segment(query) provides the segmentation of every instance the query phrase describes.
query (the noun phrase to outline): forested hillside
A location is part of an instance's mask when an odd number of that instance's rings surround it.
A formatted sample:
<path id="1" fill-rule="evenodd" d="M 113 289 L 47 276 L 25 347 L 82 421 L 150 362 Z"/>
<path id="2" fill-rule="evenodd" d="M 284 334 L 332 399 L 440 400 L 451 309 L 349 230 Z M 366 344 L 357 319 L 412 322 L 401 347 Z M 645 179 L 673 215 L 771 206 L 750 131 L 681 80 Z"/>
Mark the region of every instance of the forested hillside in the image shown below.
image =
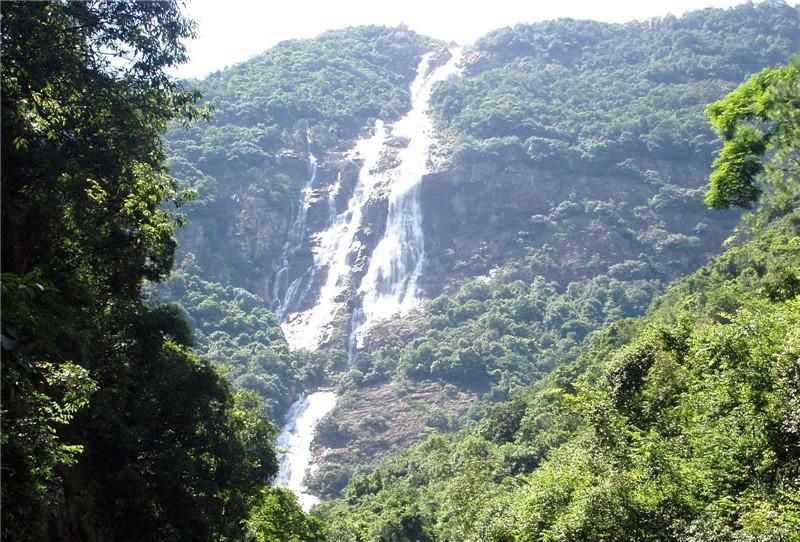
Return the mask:
<path id="1" fill-rule="evenodd" d="M 579 355 L 588 333 L 620 318 L 641 314 L 668 282 L 700 266 L 716 253 L 738 218 L 738 212 L 712 213 L 702 203 L 702 188 L 710 171 L 715 138 L 703 115 L 704 107 L 765 66 L 779 65 L 800 48 L 799 11 L 779 1 L 622 24 L 564 20 L 518 26 L 491 32 L 466 51 L 462 75 L 436 86 L 431 102 L 438 135 L 434 172 L 422 179 L 421 200 L 426 256 L 421 281 L 423 296 L 431 299 L 420 312 L 375 329 L 349 368 L 344 360 L 350 314 L 343 314 L 327 347 L 313 355 L 289 351 L 267 309 L 274 306 L 274 279 L 313 156 L 318 164 L 309 209 L 307 234 L 289 272 L 296 276 L 312 265 L 319 235 L 330 222 L 329 207 L 346 208 L 360 165 L 347 154 L 355 139 L 378 118 L 390 122 L 409 107 L 408 87 L 421 54 L 444 45 L 403 28 L 366 27 L 329 32 L 315 39 L 287 42 L 250 61 L 195 83 L 216 111 L 212 123 L 172 128 L 166 138 L 173 170 L 181 185 L 198 193 L 180 237 L 179 270 L 172 281 L 157 290 L 154 300 L 176 301 L 189 313 L 200 351 L 226 370 L 235 387 L 257 390 L 279 420 L 298 391 L 331 382 L 343 396 L 316 447 L 329 450 L 314 487 L 325 494 L 336 493 L 352 473 L 431 429 L 452 430 L 482 415 L 484 403 L 501 400 Z M 385 199 L 371 202 L 359 238 L 368 245 L 386 221 Z M 342 297 L 349 311 L 358 302 L 357 282 Z M 370 424 L 361 418 L 370 408 L 381 411 Z"/>
<path id="2" fill-rule="evenodd" d="M 182 14 L 180 0 L 1 2 L 2 360 L 0 426 L 3 540 L 345 542 L 800 541 L 800 59 L 800 9 L 775 0 L 622 24 L 565 19 L 499 29 L 464 48 L 399 27 L 357 26 L 285 43 L 202 80 L 176 81 L 170 71 L 187 60 L 184 42 L 196 29 Z"/>
<path id="3" fill-rule="evenodd" d="M 714 168 L 707 199 L 712 206 L 749 205 L 765 190 L 759 210 L 747 217 L 725 252 L 694 273 L 675 282 L 643 318 L 619 320 L 594 334 L 575 362 L 556 369 L 538 383 L 495 407 L 474 426 L 449 437 L 437 433 L 369 474 L 356 476 L 344 490 L 342 498 L 320 507 L 331 540 L 505 541 L 631 540 L 676 541 L 796 541 L 800 532 L 800 434 L 798 430 L 800 358 L 800 174 L 797 159 L 800 142 L 800 65 L 763 72 L 708 109 L 710 118 L 725 142 Z"/>
<path id="4" fill-rule="evenodd" d="M 443 83 L 433 97 L 434 109 L 440 112 L 452 157 L 441 172 L 424 179 L 422 189 L 430 257 L 424 281 L 430 294 L 444 286 L 445 292 L 425 305 L 424 314 L 376 333 L 375 349 L 356 359 L 343 383 L 356 387 L 356 405 L 380 395 L 381 382 L 405 381 L 410 390 L 430 380 L 440 383 L 440 397 L 427 406 L 414 406 L 423 428 L 447 430 L 464 423 L 464 410 L 453 410 L 451 385 L 497 401 L 578 355 L 588 333 L 620 318 L 640 314 L 669 281 L 700 266 L 721 244 L 737 215 L 720 216 L 703 207 L 702 189 L 710 170 L 715 138 L 703 114 L 705 107 L 762 66 L 778 64 L 799 48 L 797 11 L 779 4 L 695 13 L 680 19 L 619 26 L 571 22 L 522 26 L 488 36 L 475 47 L 479 53 L 466 76 Z M 365 428 L 344 404 L 334 414 L 340 421 L 339 433 L 355 435 L 363 442 L 328 456 L 334 474 L 319 489 L 328 491 L 342 482 L 341 474 L 374 457 L 375 439 L 395 440 L 391 433 Z M 513 35 L 511 42 L 548 38 L 556 44 L 555 31 L 582 53 L 563 63 L 525 48 L 490 47 L 497 35 Z M 740 42 L 752 42 L 756 32 L 771 44 L 745 56 L 729 52 L 726 45 L 734 34 Z M 716 73 L 694 71 L 698 53 L 677 37 L 688 34 L 705 43 L 703 62 L 715 62 Z M 686 69 L 672 80 L 651 80 L 649 66 L 666 62 Z M 551 158 L 539 160 L 522 149 L 544 141 L 557 150 Z M 633 51 L 649 51 L 621 62 L 612 52 L 629 45 Z M 754 20 L 777 25 L 768 37 Z M 471 394 L 467 401 L 473 417 L 480 417 Z M 392 410 L 381 420 L 392 428 Z M 584 38 L 587 34 L 605 37 L 597 42 Z"/>
<path id="5" fill-rule="evenodd" d="M 778 1 L 756 5 L 746 4 L 727 10 L 710 9 L 673 17 L 616 25 L 587 21 L 559 20 L 498 30 L 478 40 L 466 77 L 445 82 L 433 96 L 432 105 L 449 142 L 451 174 L 428 183 L 434 197 L 445 183 L 490 183 L 490 190 L 479 190 L 479 198 L 469 198 L 470 186 L 450 189 L 465 201 L 442 202 L 432 198 L 440 213 L 430 212 L 432 227 L 455 232 L 433 258 L 432 267 L 442 258 L 442 270 L 466 265 L 467 275 L 489 270 L 496 262 L 492 252 L 518 254 L 529 267 L 546 269 L 562 283 L 599 274 L 630 257 L 647 277 L 671 279 L 698 265 L 719 240 L 717 224 L 702 211 L 697 193 L 707 175 L 715 139 L 704 118 L 703 109 L 762 67 L 780 65 L 800 47 L 798 10 Z M 698 255 L 694 261 L 675 262 L 688 254 Z M 490 227 L 492 238 L 480 232 Z"/>

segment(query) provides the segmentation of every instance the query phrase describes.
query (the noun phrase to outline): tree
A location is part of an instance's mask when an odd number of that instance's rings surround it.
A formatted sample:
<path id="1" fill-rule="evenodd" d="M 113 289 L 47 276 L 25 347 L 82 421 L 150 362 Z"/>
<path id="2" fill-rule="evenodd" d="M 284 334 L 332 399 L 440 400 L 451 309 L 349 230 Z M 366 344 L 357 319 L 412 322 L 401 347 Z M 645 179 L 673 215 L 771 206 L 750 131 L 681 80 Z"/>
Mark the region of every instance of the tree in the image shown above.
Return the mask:
<path id="1" fill-rule="evenodd" d="M 181 16 L 176 2 L 89 2 L 3 3 L 2 98 L 2 141 L 3 271 L 21 275 L 46 262 L 64 278 L 87 273 L 105 296 L 134 295 L 142 278 L 157 279 L 169 271 L 175 246 L 173 234 L 176 218 L 172 211 L 160 205 L 165 198 L 180 202 L 166 171 L 159 135 L 170 120 L 190 120 L 200 113 L 193 105 L 199 96 L 169 78 L 165 70 L 187 59 L 181 40 L 193 36 L 193 26 Z"/>
<path id="2" fill-rule="evenodd" d="M 317 519 L 304 514 L 292 492 L 282 488 L 264 488 L 254 501 L 251 510 L 251 515 L 247 521 L 248 539 L 259 542 L 320 542 L 324 540 L 321 523 Z"/>
<path id="3" fill-rule="evenodd" d="M 758 199 L 763 189 L 760 176 L 766 169 L 771 187 L 779 189 L 785 181 L 800 178 L 800 59 L 796 59 L 792 64 L 781 68 L 767 69 L 753 76 L 723 99 L 709 105 L 706 112 L 713 126 L 724 141 L 718 157 L 714 162 L 705 199 L 711 208 L 722 209 L 734 206 L 749 207 Z"/>
<path id="4" fill-rule="evenodd" d="M 140 298 L 143 280 L 161 280 L 171 269 L 176 243 L 173 232 L 181 220 L 175 208 L 185 201 L 167 172 L 159 135 L 170 121 L 190 121 L 204 113 L 194 106 L 198 96 L 167 76 L 168 68 L 187 60 L 182 40 L 193 35 L 193 25 L 181 15 L 178 0 L 155 2 L 88 1 L 2 2 L 2 248 L 3 296 L 2 435 L 3 441 L 2 530 L 3 539 L 188 540 L 240 538 L 249 500 L 276 472 L 275 454 L 270 444 L 275 429 L 260 417 L 264 406 L 245 396 L 239 405 L 218 373 L 190 351 L 192 339 L 182 311 L 174 307 L 149 308 Z"/>

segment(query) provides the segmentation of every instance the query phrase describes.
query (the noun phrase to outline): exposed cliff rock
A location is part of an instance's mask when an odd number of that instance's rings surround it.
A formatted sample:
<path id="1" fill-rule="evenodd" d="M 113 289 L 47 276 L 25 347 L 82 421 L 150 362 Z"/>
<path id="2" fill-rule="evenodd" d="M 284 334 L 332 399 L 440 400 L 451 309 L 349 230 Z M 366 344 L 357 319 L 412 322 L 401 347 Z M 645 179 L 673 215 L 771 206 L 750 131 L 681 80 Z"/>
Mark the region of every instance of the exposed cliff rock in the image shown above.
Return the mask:
<path id="1" fill-rule="evenodd" d="M 531 167 L 518 163 L 504 164 L 489 160 L 463 164 L 450 170 L 426 176 L 421 186 L 427 258 L 423 286 L 427 296 L 435 295 L 460 278 L 485 274 L 510 259 L 530 257 L 533 252 L 551 251 L 555 256 L 547 266 L 542 260 L 535 271 L 563 284 L 605 272 L 613 265 L 629 260 L 645 261 L 667 280 L 701 263 L 717 250 L 737 217 L 736 213 L 710 213 L 703 207 L 699 189 L 708 173 L 701 168 L 672 163 L 649 163 L 644 171 L 629 164 L 618 166 L 616 174 L 603 173 L 578 175 Z M 694 247 L 691 253 L 670 250 L 682 240 Z"/>
<path id="2" fill-rule="evenodd" d="M 476 394 L 435 383 L 405 383 L 391 382 L 371 385 L 360 389 L 339 400 L 336 407 L 320 424 L 313 446 L 315 458 L 322 466 L 309 482 L 309 488 L 318 494 L 328 497 L 336 494 L 353 473 L 369 471 L 395 450 L 406 448 L 433 431 L 450 432 L 469 419 L 470 409 L 476 405 Z"/>

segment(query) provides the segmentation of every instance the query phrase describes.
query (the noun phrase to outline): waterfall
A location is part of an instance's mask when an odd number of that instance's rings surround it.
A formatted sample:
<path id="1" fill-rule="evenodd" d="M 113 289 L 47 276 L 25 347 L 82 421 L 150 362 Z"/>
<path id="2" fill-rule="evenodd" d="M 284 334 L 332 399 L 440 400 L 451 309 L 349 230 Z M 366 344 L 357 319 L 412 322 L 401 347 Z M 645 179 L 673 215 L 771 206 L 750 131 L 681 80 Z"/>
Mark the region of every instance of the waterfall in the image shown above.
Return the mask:
<path id="1" fill-rule="evenodd" d="M 357 141 L 347 158 L 362 160 L 355 187 L 345 209 L 338 211 L 336 200 L 342 182 L 341 175 L 329 187 L 327 201 L 329 219 L 326 229 L 311 236 L 314 264 L 292 282 L 288 281 L 292 260 L 308 237 L 306 217 L 312 198 L 316 174 L 316 160 L 309 150 L 309 174 L 300 207 L 292 222 L 274 288 L 274 302 L 289 348 L 315 350 L 328 341 L 336 326 L 349 327 L 348 351 L 351 360 L 366 331 L 379 320 L 406 312 L 417 303 L 417 289 L 425 254 L 419 187 L 422 177 L 429 172 L 429 159 L 433 142 L 433 124 L 427 113 L 428 103 L 434 84 L 458 72 L 461 50 L 454 50 L 446 64 L 435 66 L 435 51 L 423 56 L 410 89 L 412 108 L 405 116 L 389 127 L 378 119 L 371 133 Z M 308 468 L 313 468 L 310 448 L 316 424 L 336 403 L 332 392 L 318 392 L 302 398 L 292 405 L 285 425 L 278 438 L 278 446 L 284 449 L 275 485 L 293 489 L 305 510 L 316 502 L 316 497 L 307 494 L 302 482 Z M 385 229 L 370 256 L 357 235 L 365 225 L 366 210 L 388 198 L 388 211 Z M 296 310 L 317 286 L 315 306 L 302 311 Z M 408 144 L 396 153 L 396 160 L 386 160 L 402 141 Z M 323 271 L 325 281 L 315 280 Z M 355 282 L 360 275 L 361 281 L 357 288 Z M 353 311 L 347 318 L 348 305 Z"/>
<path id="2" fill-rule="evenodd" d="M 342 305 L 339 299 L 349 284 L 352 259 L 350 254 L 358 249 L 356 235 L 361 224 L 365 205 L 373 193 L 380 178 L 372 173 L 377 166 L 386 135 L 383 122 L 379 120 L 375 123 L 373 135 L 358 140 L 351 154 L 351 158 L 362 158 L 363 162 L 353 194 L 345 211 L 335 216 L 327 229 L 317 235 L 318 245 L 314 255 L 314 269 L 327 269 L 327 275 L 318 295 L 316 304 L 309 310 L 291 315 L 282 327 L 290 347 L 295 348 L 316 349 L 324 339 L 335 315 Z"/>
<path id="3" fill-rule="evenodd" d="M 417 304 L 417 287 L 425 254 L 419 191 L 422 178 L 429 170 L 429 157 L 433 142 L 433 122 L 426 112 L 434 84 L 458 73 L 458 63 L 461 57 L 461 50 L 453 50 L 447 63 L 430 71 L 430 61 L 435 53 L 429 53 L 422 58 L 417 76 L 411 87 L 412 107 L 408 114 L 393 125 L 393 136 L 408 139 L 408 144 L 400 153 L 397 167 L 388 172 L 391 179 L 387 220 L 384 235 L 372 253 L 369 266 L 358 290 L 362 298 L 361 311 L 354 311 L 351 327 L 351 354 L 358 345 L 361 333 L 367 330 L 377 321 L 405 313 Z"/>
<path id="4" fill-rule="evenodd" d="M 307 290 L 313 280 L 313 268 L 309 269 L 290 283 L 288 283 L 289 274 L 294 257 L 304 244 L 307 233 L 306 221 L 308 210 L 311 205 L 317 173 L 317 160 L 311 150 L 310 134 L 306 132 L 308 164 L 308 174 L 306 183 L 301 192 L 301 199 L 291 221 L 287 237 L 282 250 L 281 265 L 274 278 L 272 308 L 281 322 L 290 310 L 300 302 L 304 296 L 298 294 L 305 283 Z"/>
<path id="5" fill-rule="evenodd" d="M 307 396 L 303 395 L 291 406 L 287 414 L 286 422 L 276 440 L 276 445 L 281 452 L 279 457 L 280 463 L 279 471 L 273 484 L 278 487 L 286 487 L 295 493 L 302 508 L 307 511 L 320 500 L 317 497 L 307 493 L 303 481 L 307 472 L 314 470 L 315 466 L 311 452 L 311 444 L 316 426 L 322 418 L 332 410 L 335 405 L 336 397 L 333 392 L 325 391 L 318 391 Z"/>
<path id="6" fill-rule="evenodd" d="M 346 305 L 345 292 L 353 290 L 353 261 L 364 249 L 356 238 L 363 219 L 366 204 L 382 198 L 388 189 L 388 212 L 385 232 L 369 258 L 369 264 L 359 286 L 350 321 L 349 351 L 353 352 L 361 335 L 377 321 L 407 311 L 417 304 L 417 285 L 424 259 L 424 243 L 419 196 L 419 183 L 428 170 L 429 157 L 433 141 L 433 124 L 427 113 L 428 103 L 434 84 L 458 73 L 457 65 L 461 57 L 460 50 L 454 50 L 446 63 L 436 67 L 431 66 L 437 52 L 426 53 L 420 61 L 415 78 L 410 88 L 412 107 L 406 115 L 388 128 L 378 119 L 372 134 L 357 141 L 349 156 L 363 160 L 354 192 L 343 212 L 336 214 L 335 204 L 330 195 L 328 204 L 331 217 L 328 229 L 317 234 L 313 268 L 306 272 L 314 276 L 324 268 L 327 274 L 312 308 L 282 317 L 284 333 L 291 348 L 316 349 L 330 337 L 336 316 Z M 381 168 L 380 159 L 387 150 L 388 134 L 394 141 L 408 141 L 407 146 L 398 152 L 395 166 Z"/>

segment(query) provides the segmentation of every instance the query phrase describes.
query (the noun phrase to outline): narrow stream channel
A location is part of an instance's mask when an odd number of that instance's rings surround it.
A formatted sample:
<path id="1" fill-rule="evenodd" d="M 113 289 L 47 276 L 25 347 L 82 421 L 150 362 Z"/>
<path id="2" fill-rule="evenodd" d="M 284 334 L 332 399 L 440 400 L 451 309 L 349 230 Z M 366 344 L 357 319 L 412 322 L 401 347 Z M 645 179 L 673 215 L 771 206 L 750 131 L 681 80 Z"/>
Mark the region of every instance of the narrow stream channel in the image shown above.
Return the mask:
<path id="1" fill-rule="evenodd" d="M 295 493 L 302 508 L 307 511 L 320 500 L 317 497 L 306 492 L 306 487 L 303 482 L 307 472 L 312 471 L 316 468 L 311 450 L 311 446 L 316 426 L 322 418 L 334 408 L 336 401 L 336 395 L 329 391 L 318 391 L 307 395 L 303 394 L 296 402 L 292 404 L 288 413 L 286 422 L 276 440 L 277 447 L 283 452 L 279 455 L 280 467 L 274 483 L 278 487 L 286 487 Z"/>

